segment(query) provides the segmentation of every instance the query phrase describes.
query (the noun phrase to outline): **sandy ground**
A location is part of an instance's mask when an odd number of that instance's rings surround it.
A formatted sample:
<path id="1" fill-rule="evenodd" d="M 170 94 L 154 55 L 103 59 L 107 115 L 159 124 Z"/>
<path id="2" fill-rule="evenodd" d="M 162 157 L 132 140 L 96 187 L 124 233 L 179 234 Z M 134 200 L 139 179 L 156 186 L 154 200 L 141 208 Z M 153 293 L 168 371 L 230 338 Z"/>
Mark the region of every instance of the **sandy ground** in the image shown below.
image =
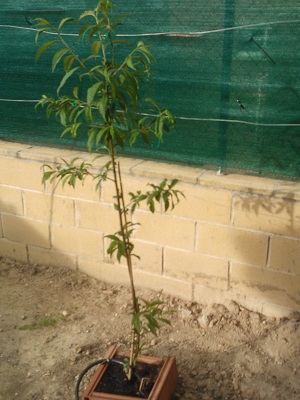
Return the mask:
<path id="1" fill-rule="evenodd" d="M 100 282 L 68 269 L 25 265 L 7 260 L 0 260 L 0 400 L 74 400 L 74 389 L 78 374 L 92 361 L 102 358 L 108 346 L 115 343 L 123 350 L 128 350 L 129 333 L 128 327 L 130 294 L 127 288 L 113 286 Z M 289 319 L 275 320 L 249 311 L 232 302 L 225 306 L 217 305 L 206 307 L 196 304 L 188 304 L 166 296 L 165 300 L 174 311 L 172 318 L 172 327 L 163 327 L 158 338 L 151 338 L 147 353 L 155 356 L 176 355 L 180 377 L 179 384 L 174 399 L 242 399 L 246 400 L 273 399 L 300 400 L 300 316 L 296 313 Z M 157 296 L 156 292 L 138 292 L 140 297 Z"/>

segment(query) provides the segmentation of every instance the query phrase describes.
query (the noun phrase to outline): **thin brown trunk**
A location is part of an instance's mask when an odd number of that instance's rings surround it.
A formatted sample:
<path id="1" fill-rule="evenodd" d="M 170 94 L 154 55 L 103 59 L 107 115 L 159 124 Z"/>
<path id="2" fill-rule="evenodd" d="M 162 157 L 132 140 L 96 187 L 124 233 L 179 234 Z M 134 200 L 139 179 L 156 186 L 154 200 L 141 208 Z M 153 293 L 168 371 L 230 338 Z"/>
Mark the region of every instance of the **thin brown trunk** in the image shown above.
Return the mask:
<path id="1" fill-rule="evenodd" d="M 128 226 L 127 213 L 124 196 L 120 164 L 116 162 L 115 157 L 115 153 L 114 149 L 113 144 L 111 144 L 110 153 L 113 167 L 114 181 L 117 200 L 119 219 L 120 228 L 123 242 L 125 243 L 126 258 L 128 271 L 130 280 L 130 284 L 132 299 L 132 307 L 134 315 L 138 312 L 138 303 L 135 291 L 133 272 L 132 260 L 130 247 L 130 243 L 128 235 Z M 139 336 L 132 326 L 131 344 L 129 365 L 129 369 L 127 375 L 128 379 L 131 380 L 134 361 L 135 356 L 136 358 L 135 344 L 139 345 Z"/>

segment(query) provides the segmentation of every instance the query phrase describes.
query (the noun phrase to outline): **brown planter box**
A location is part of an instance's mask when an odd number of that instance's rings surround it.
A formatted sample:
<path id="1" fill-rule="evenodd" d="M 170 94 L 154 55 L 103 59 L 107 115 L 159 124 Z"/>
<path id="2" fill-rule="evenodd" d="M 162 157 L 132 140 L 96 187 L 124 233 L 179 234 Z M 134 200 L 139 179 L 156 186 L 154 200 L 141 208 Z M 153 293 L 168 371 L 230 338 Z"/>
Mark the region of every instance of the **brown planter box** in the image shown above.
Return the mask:
<path id="1" fill-rule="evenodd" d="M 151 392 L 148 397 L 148 400 L 169 400 L 174 392 L 178 381 L 178 372 L 175 357 L 167 357 L 163 359 L 146 356 L 141 356 L 137 360 L 144 363 L 162 365 Z M 83 400 L 136 400 L 137 397 L 122 395 L 104 393 L 94 391 L 109 364 L 103 365 L 99 365 L 87 388 L 83 394 Z M 129 356 L 124 353 L 118 351 L 117 347 L 113 346 L 108 349 L 108 350 L 104 358 L 112 358 L 117 355 Z"/>

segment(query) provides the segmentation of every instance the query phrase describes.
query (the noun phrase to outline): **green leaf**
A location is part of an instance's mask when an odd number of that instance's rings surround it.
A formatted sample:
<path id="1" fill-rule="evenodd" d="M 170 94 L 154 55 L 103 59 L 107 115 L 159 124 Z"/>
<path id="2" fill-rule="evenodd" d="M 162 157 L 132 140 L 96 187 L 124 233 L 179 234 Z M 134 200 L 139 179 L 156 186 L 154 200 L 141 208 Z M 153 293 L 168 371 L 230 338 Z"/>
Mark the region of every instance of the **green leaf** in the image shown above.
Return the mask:
<path id="1" fill-rule="evenodd" d="M 50 30 L 52 30 L 47 27 L 39 29 L 35 37 L 35 42 L 37 45 L 39 38 L 39 36 L 44 32 L 45 32 Z"/>
<path id="2" fill-rule="evenodd" d="M 157 191 L 152 192 L 149 196 L 148 195 L 147 203 L 151 212 L 154 213 L 155 211 L 154 197 L 155 199 L 157 195 Z"/>
<path id="3" fill-rule="evenodd" d="M 98 100 L 97 105 L 99 112 L 103 119 L 106 120 L 106 115 L 108 99 L 107 96 L 103 96 Z"/>
<path id="4" fill-rule="evenodd" d="M 155 205 L 153 200 L 149 200 L 151 201 L 148 201 L 149 208 L 152 213 L 156 212 L 155 211 Z"/>
<path id="5" fill-rule="evenodd" d="M 99 41 L 95 41 L 94 43 L 93 41 L 92 48 L 92 52 L 93 54 L 97 54 L 99 51 L 101 46 L 101 42 Z"/>
<path id="6" fill-rule="evenodd" d="M 87 101 L 88 105 L 91 105 L 98 90 L 102 84 L 102 82 L 98 82 L 93 85 L 87 90 Z"/>
<path id="7" fill-rule="evenodd" d="M 61 133 L 61 137 L 65 136 L 67 133 L 71 132 L 71 127 L 70 126 L 68 127 Z"/>
<path id="8" fill-rule="evenodd" d="M 132 62 L 132 58 L 131 56 L 127 56 L 126 59 L 126 65 L 130 68 L 134 70 L 136 69 Z"/>
<path id="9" fill-rule="evenodd" d="M 52 71 L 53 73 L 57 65 L 63 56 L 69 52 L 69 49 L 67 48 L 63 48 L 59 50 L 54 54 L 54 55 L 52 59 Z"/>
<path id="10" fill-rule="evenodd" d="M 110 7 L 111 9 L 111 3 L 109 1 L 105 0 L 101 0 L 99 4 L 98 3 L 98 7 L 100 7 L 100 9 L 103 15 L 107 18 L 108 18 L 108 11 Z"/>
<path id="11" fill-rule="evenodd" d="M 121 259 L 123 257 L 127 258 L 126 257 L 126 247 L 124 242 L 120 241 L 119 240 L 118 244 L 117 259 L 119 263 Z"/>
<path id="12" fill-rule="evenodd" d="M 76 85 L 73 89 L 73 96 L 77 99 L 78 99 L 78 95 L 79 91 L 80 88 L 77 86 Z"/>
<path id="13" fill-rule="evenodd" d="M 69 117 L 69 121 L 72 122 L 77 123 L 78 119 L 84 112 L 84 107 L 82 107 L 79 105 L 78 105 L 73 108 L 74 109 L 70 112 Z"/>
<path id="14" fill-rule="evenodd" d="M 89 150 L 90 151 L 91 151 L 95 142 L 95 138 L 98 131 L 98 129 L 96 128 L 91 128 L 88 132 L 88 137 L 87 146 Z"/>
<path id="15" fill-rule="evenodd" d="M 88 16 L 96 17 L 95 16 L 95 12 L 91 10 L 86 10 L 88 11 L 85 11 L 80 15 L 79 20 L 80 20 Z"/>
<path id="16" fill-rule="evenodd" d="M 35 27 L 42 26 L 52 28 L 51 24 L 49 23 L 50 22 L 42 18 L 37 18 L 35 19 L 36 23 L 34 25 Z"/>
<path id="17" fill-rule="evenodd" d="M 65 57 L 63 63 L 63 65 L 65 72 L 68 72 L 72 66 L 75 59 L 75 55 L 71 54 L 71 55 Z"/>
<path id="18" fill-rule="evenodd" d="M 158 319 L 159 321 L 171 326 L 171 321 L 167 319 L 159 317 Z"/>
<path id="19" fill-rule="evenodd" d="M 165 188 L 167 181 L 167 179 L 165 179 L 160 183 L 159 187 L 161 190 Z"/>
<path id="20" fill-rule="evenodd" d="M 45 51 L 54 44 L 60 42 L 59 40 L 52 40 L 54 41 L 47 42 L 42 45 L 37 51 L 36 54 L 35 61 L 39 61 L 38 60 Z"/>
<path id="21" fill-rule="evenodd" d="M 64 126 L 66 126 L 66 117 L 67 117 L 65 109 L 64 108 L 59 111 L 60 123 Z"/>
<path id="22" fill-rule="evenodd" d="M 57 95 L 59 96 L 60 91 L 65 84 L 66 82 L 74 73 L 75 72 L 80 69 L 80 67 L 76 67 L 72 69 L 67 73 L 65 74 L 61 81 L 59 86 L 57 90 Z M 74 96 L 76 97 L 75 94 Z"/>
<path id="23" fill-rule="evenodd" d="M 92 107 L 90 105 L 86 105 L 84 108 L 84 114 L 87 121 L 91 122 L 93 119 L 92 111 Z"/>
<path id="24" fill-rule="evenodd" d="M 142 324 L 140 319 L 141 313 L 137 313 L 133 315 L 132 321 L 132 325 L 133 325 L 135 330 L 137 333 L 141 333 Z"/>
<path id="25" fill-rule="evenodd" d="M 177 179 L 173 179 L 170 184 L 169 187 L 171 189 L 176 185 L 178 184 L 179 180 Z"/>
<path id="26" fill-rule="evenodd" d="M 145 302 L 147 308 L 153 308 L 155 306 L 162 305 L 164 304 L 163 301 L 159 300 L 155 300 L 151 302 L 147 302 L 146 300 L 142 300 Z"/>
<path id="27" fill-rule="evenodd" d="M 99 132 L 97 133 L 96 140 L 96 142 L 97 146 L 99 143 L 103 143 L 105 144 L 108 131 L 109 131 L 109 127 L 107 126 L 103 126 Z"/>
<path id="28" fill-rule="evenodd" d="M 112 95 L 112 98 L 115 100 L 117 98 L 118 90 L 118 85 L 116 80 L 111 76 L 110 79 L 110 83 Z"/>
<path id="29" fill-rule="evenodd" d="M 60 31 L 65 24 L 72 21 L 75 21 L 75 18 L 68 17 L 70 18 L 66 18 L 62 19 L 58 27 L 58 31 Z"/>
<path id="30" fill-rule="evenodd" d="M 169 200 L 169 192 L 164 192 L 163 194 L 163 198 L 165 209 L 166 212 L 169 208 L 170 203 Z"/>
<path id="31" fill-rule="evenodd" d="M 51 176 L 56 172 L 54 171 L 51 170 L 51 171 L 44 172 L 43 175 L 42 183 L 44 183 L 51 178 Z"/>
<path id="32" fill-rule="evenodd" d="M 109 234 L 111 235 L 107 235 L 104 237 L 106 237 L 112 240 L 112 241 L 116 241 L 121 240 L 117 237 L 119 236 L 113 235 Z"/>
<path id="33" fill-rule="evenodd" d="M 83 26 L 80 31 L 79 35 L 79 39 L 81 39 L 83 40 L 87 33 L 89 33 L 88 36 L 90 39 L 94 34 L 94 33 L 100 30 L 100 27 L 97 25 L 93 24 L 89 24 L 84 26 Z"/>
<path id="34" fill-rule="evenodd" d="M 124 149 L 125 141 L 125 134 L 120 128 L 116 127 L 114 127 L 114 137 L 117 144 L 123 149 Z"/>
<path id="35" fill-rule="evenodd" d="M 77 132 L 80 126 L 84 125 L 83 124 L 82 122 L 79 122 L 72 124 L 71 129 L 71 133 L 73 138 L 76 138 L 77 136 Z"/>
<path id="36" fill-rule="evenodd" d="M 140 133 L 139 130 L 136 129 L 136 130 L 131 131 L 130 134 L 129 143 L 131 147 L 136 141 L 136 140 Z"/>

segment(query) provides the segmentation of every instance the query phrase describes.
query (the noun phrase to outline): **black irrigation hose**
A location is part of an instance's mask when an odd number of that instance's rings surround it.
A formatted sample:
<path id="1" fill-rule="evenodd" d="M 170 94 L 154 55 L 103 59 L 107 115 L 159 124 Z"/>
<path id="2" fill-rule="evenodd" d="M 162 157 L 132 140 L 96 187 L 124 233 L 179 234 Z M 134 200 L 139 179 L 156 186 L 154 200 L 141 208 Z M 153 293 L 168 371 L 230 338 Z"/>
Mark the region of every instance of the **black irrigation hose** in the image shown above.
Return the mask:
<path id="1" fill-rule="evenodd" d="M 75 400 L 80 400 L 79 397 L 79 389 L 81 382 L 83 378 L 91 368 L 95 367 L 94 366 L 108 363 L 112 363 L 119 364 L 123 366 L 125 365 L 125 363 L 119 360 L 113 359 L 99 359 L 88 365 L 80 374 L 77 381 L 75 389 Z M 135 372 L 134 373 L 134 374 L 139 381 L 140 383 L 141 379 L 141 378 L 139 374 Z M 140 394 L 145 398 L 147 398 L 147 394 L 142 391 L 141 389 Z"/>

